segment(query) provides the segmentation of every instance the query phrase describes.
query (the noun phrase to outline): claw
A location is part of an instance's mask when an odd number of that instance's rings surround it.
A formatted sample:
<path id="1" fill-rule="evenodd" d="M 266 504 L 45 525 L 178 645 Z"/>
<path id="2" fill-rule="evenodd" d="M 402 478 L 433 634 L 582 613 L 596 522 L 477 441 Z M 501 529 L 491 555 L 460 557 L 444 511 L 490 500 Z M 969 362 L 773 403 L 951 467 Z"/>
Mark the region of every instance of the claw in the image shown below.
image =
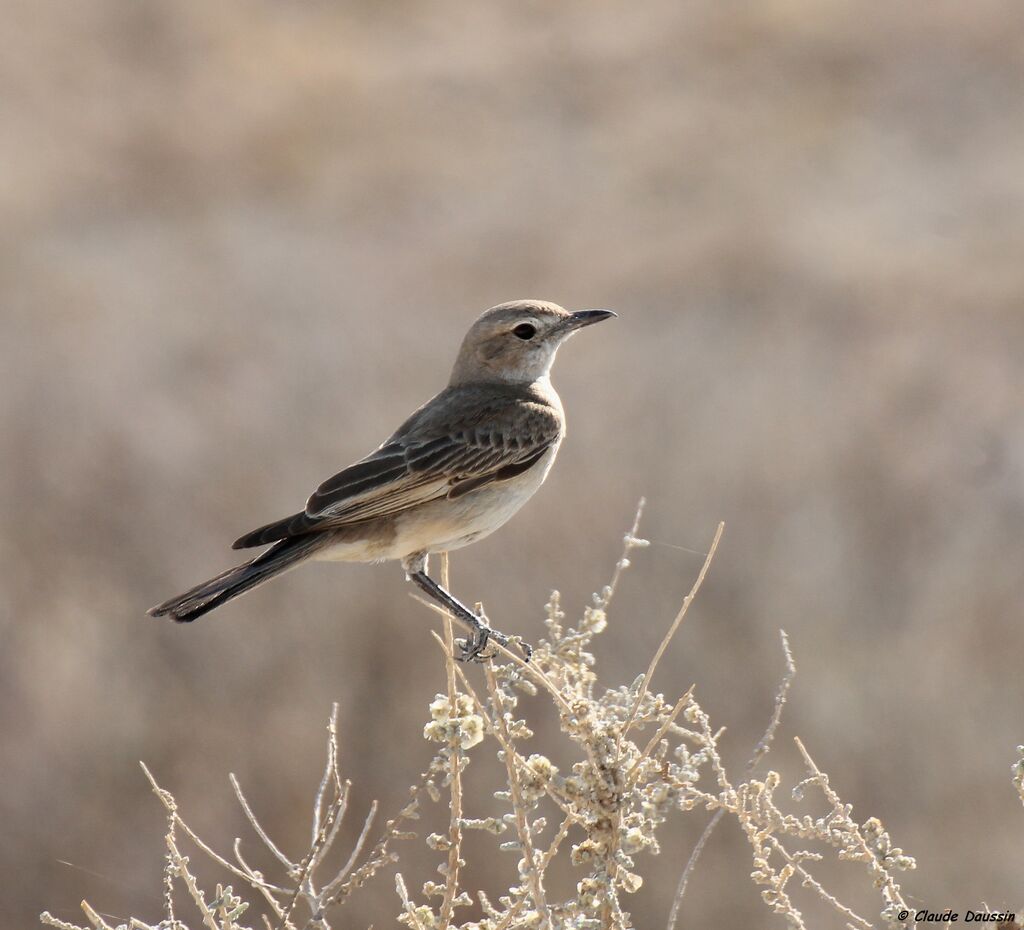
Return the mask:
<path id="1" fill-rule="evenodd" d="M 476 662 L 480 663 L 495 657 L 496 653 L 492 652 L 483 653 L 483 648 L 473 644 L 466 643 L 466 641 L 460 641 L 461 654 L 457 657 L 458 661 L 465 662 Z"/>
<path id="2" fill-rule="evenodd" d="M 481 624 L 473 636 L 458 640 L 461 653 L 458 660 L 466 662 L 473 661 L 481 662 L 494 657 L 498 654 L 492 651 L 485 654 L 484 651 L 491 637 L 491 633 L 487 625 Z"/>

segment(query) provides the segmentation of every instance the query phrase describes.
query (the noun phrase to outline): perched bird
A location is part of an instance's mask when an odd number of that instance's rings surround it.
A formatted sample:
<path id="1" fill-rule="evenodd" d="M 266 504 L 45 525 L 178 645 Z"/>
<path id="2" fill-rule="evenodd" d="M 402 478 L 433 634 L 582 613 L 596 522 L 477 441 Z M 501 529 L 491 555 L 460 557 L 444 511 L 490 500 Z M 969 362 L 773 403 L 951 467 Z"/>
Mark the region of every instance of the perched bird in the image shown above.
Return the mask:
<path id="1" fill-rule="evenodd" d="M 548 377 L 559 345 L 581 328 L 617 315 L 608 310 L 567 311 L 554 303 L 525 299 L 495 306 L 478 317 L 464 338 L 447 387 L 417 410 L 374 452 L 325 481 L 308 499 L 304 510 L 250 532 L 233 543 L 235 549 L 270 546 L 259 555 L 149 610 L 148 614 L 188 622 L 309 559 L 362 562 L 400 560 L 408 578 L 465 623 L 473 632 L 461 646 L 463 659 L 479 659 L 490 637 L 506 646 L 510 637 L 490 628 L 486 616 L 476 614 L 426 574 L 429 554 L 460 548 L 488 535 L 514 515 L 544 482 L 565 433 L 563 406 Z"/>

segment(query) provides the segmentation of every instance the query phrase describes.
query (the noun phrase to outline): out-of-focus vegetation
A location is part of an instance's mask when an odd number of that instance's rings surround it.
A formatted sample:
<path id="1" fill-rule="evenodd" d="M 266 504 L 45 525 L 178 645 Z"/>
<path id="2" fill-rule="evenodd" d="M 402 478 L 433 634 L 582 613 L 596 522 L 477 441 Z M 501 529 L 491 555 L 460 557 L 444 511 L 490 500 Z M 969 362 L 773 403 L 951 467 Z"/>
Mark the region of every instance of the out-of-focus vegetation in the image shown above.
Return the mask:
<path id="1" fill-rule="evenodd" d="M 438 689 L 430 625 L 395 565 L 306 567 L 186 628 L 143 617 L 144 608 L 232 563 L 234 537 L 297 506 L 317 482 L 370 449 L 445 381 L 458 338 L 483 307 L 522 295 L 618 310 L 619 321 L 564 348 L 554 375 L 569 415 L 569 436 L 545 488 L 512 524 L 452 558 L 453 587 L 464 600 L 484 600 L 497 626 L 540 638 L 546 594 L 559 585 L 568 610 L 588 599 L 640 494 L 652 501 L 644 529 L 653 543 L 618 595 L 630 629 L 611 629 L 595 647 L 608 681 L 629 681 L 644 669 L 720 518 L 728 527 L 712 576 L 661 667 L 666 693 L 699 681 L 702 708 L 731 725 L 720 746 L 726 765 L 741 766 L 759 736 L 777 677 L 775 631 L 785 625 L 803 661 L 787 719 L 856 808 L 876 814 L 918 861 L 914 892 L 931 908 L 1018 904 L 1024 847 L 1009 771 L 1022 736 L 1024 559 L 1024 125 L 1020 105 L 1022 8 L 993 0 L 899 4 L 818 2 L 484 4 L 56 3 L 15 0 L 6 7 L 0 63 L 0 462 L 0 762 L 4 924 L 28 927 L 44 907 L 70 920 L 84 896 L 119 914 L 142 913 L 160 892 L 160 813 L 135 763 L 142 757 L 206 836 L 232 836 L 246 829 L 222 773 L 235 770 L 271 835 L 293 850 L 308 840 L 308 773 L 320 763 L 322 709 L 338 700 L 342 771 L 353 780 L 352 810 L 400 808 L 410 780 L 431 759 L 420 713 Z M 723 825 L 710 840 L 687 904 L 696 926 L 765 920 L 757 890 L 724 866 L 748 855 L 745 837 Z M 682 862 L 701 833 L 697 824 L 664 841 L 632 913 L 638 927 L 663 919 Z M 394 913 L 387 882 L 351 903 L 354 926 Z"/>

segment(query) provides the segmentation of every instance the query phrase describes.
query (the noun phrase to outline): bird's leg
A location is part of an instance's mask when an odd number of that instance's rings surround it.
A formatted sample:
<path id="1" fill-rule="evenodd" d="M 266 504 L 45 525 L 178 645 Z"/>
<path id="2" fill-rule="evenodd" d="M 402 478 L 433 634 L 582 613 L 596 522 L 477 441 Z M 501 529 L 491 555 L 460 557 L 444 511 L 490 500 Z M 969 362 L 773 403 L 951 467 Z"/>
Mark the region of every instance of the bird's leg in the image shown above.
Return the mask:
<path id="1" fill-rule="evenodd" d="M 455 616 L 471 627 L 471 634 L 461 645 L 462 653 L 460 659 L 464 661 L 479 660 L 489 658 L 482 654 L 489 640 L 493 639 L 503 646 L 508 646 L 510 637 L 490 627 L 486 617 L 482 611 L 478 614 L 471 610 L 426 574 L 422 569 L 407 572 L 409 578 L 428 595 L 447 609 Z M 532 649 L 527 643 L 520 643 L 528 661 L 532 653 Z"/>
<path id="2" fill-rule="evenodd" d="M 483 650 L 491 637 L 503 645 L 507 645 L 509 639 L 499 632 L 491 630 L 485 616 L 476 614 L 431 578 L 423 570 L 409 573 L 410 579 L 433 599 L 442 605 L 454 615 L 471 627 L 470 637 L 461 645 L 462 651 L 461 659 L 466 661 L 483 658 Z"/>

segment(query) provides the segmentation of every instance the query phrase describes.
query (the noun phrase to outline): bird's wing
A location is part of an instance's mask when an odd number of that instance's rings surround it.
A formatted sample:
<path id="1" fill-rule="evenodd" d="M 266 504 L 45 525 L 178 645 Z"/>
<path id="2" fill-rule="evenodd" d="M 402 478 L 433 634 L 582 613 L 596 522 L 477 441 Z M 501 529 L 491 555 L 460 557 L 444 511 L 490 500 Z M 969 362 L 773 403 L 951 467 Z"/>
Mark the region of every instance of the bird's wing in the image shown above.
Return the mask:
<path id="1" fill-rule="evenodd" d="M 456 498 L 494 482 L 508 480 L 536 465 L 562 436 L 562 416 L 543 396 L 515 391 L 491 391 L 483 397 L 473 388 L 448 388 L 411 416 L 377 451 L 324 481 L 311 495 L 303 511 L 262 526 L 233 542 L 233 549 L 246 549 L 309 533 L 315 533 L 396 514 L 441 498 Z"/>
<path id="2" fill-rule="evenodd" d="M 309 529 L 319 529 L 392 515 L 435 499 L 458 496 L 493 482 L 507 480 L 531 468 L 561 436 L 561 421 L 557 412 L 545 403 L 499 399 L 494 402 L 469 404 L 461 414 L 451 409 L 413 419 L 371 455 L 324 482 L 309 499 L 303 515 Z"/>
<path id="3" fill-rule="evenodd" d="M 309 498 L 303 511 L 254 530 L 235 541 L 233 549 L 261 546 L 289 537 L 328 530 L 397 514 L 433 500 L 458 497 L 494 482 L 507 480 L 533 467 L 562 436 L 562 414 L 541 397 L 516 391 L 491 391 L 486 398 L 468 388 L 449 388 L 411 416 L 401 428 L 375 452 L 325 481 Z"/>

